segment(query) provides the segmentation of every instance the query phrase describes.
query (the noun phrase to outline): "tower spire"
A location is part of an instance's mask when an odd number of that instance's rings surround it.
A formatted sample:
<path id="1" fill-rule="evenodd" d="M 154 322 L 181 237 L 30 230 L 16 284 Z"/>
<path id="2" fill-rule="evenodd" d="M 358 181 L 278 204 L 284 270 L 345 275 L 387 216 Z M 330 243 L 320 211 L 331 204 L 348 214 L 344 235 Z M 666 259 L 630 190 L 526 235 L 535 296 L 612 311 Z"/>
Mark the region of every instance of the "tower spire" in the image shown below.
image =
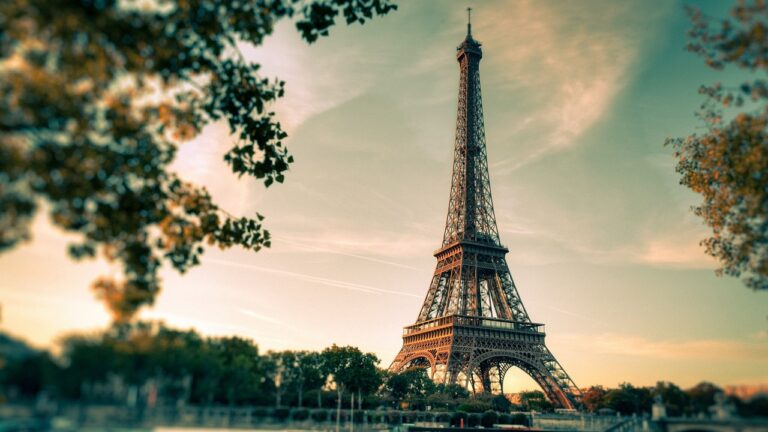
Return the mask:
<path id="1" fill-rule="evenodd" d="M 467 35 L 470 36 L 471 36 L 471 12 L 472 8 L 468 6 L 467 10 L 468 16 L 467 31 Z"/>

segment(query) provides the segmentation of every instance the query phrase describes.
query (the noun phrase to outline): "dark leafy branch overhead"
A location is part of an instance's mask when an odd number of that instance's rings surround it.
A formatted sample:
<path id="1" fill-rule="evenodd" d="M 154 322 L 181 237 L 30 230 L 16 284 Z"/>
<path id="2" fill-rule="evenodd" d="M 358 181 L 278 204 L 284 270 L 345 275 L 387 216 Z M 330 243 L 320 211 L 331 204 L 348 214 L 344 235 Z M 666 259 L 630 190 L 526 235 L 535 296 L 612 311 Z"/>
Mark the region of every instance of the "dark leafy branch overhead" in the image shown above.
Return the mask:
<path id="1" fill-rule="evenodd" d="M 0 252 L 31 238 L 30 223 L 39 208 L 48 211 L 54 224 L 81 237 L 68 250 L 76 260 L 100 255 L 122 267 L 122 278 L 98 278 L 93 287 L 119 321 L 131 318 L 141 306 L 152 303 L 160 289 L 158 272 L 164 261 L 182 273 L 200 262 L 204 243 L 224 248 L 237 245 L 254 250 L 270 246 L 270 236 L 261 223 L 263 217 L 235 217 L 220 209 L 206 189 L 185 181 L 168 169 L 180 144 L 195 137 L 205 125 L 215 121 L 226 121 L 234 141 L 224 157 L 234 174 L 260 178 L 266 186 L 282 181 L 293 159 L 283 143 L 286 135 L 269 106 L 284 94 L 284 82 L 260 76 L 258 64 L 246 61 L 240 53 L 238 43 L 261 44 L 281 18 L 294 18 L 300 35 L 310 43 L 327 34 L 339 15 L 348 23 L 362 22 L 395 9 L 388 1 L 368 0 L 236 0 L 223 2 L 211 0 L 159 0 L 148 6 L 146 2 L 107 0 L 8 0 L 0 4 Z"/>
<path id="2" fill-rule="evenodd" d="M 693 210 L 712 230 L 712 236 L 702 241 L 708 253 L 719 260 L 721 267 L 717 273 L 743 278 L 745 284 L 755 290 L 768 290 L 768 23 L 768 8 L 764 1 L 739 1 L 727 19 L 717 22 L 696 9 L 688 9 L 693 25 L 689 33 L 690 39 L 689 50 L 703 57 L 710 67 L 719 70 L 734 66 L 747 74 L 746 81 L 729 86 L 718 83 L 701 87 L 700 93 L 707 97 L 699 113 L 706 129 L 705 133 L 666 140 L 673 147 L 678 161 L 677 172 L 681 174 L 681 184 L 702 195 L 705 201 Z"/>

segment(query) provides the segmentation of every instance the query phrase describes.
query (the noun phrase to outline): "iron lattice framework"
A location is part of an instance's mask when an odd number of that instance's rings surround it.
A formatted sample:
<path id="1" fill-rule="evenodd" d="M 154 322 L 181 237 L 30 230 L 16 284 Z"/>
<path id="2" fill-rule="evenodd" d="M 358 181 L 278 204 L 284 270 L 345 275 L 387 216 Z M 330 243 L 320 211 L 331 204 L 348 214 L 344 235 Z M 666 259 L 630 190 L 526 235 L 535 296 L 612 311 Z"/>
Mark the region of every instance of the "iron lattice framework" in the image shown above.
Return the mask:
<path id="1" fill-rule="evenodd" d="M 396 373 L 412 367 L 429 367 L 432 378 L 439 383 L 459 383 L 475 391 L 503 392 L 503 378 L 510 367 L 518 367 L 532 377 L 541 387 L 551 402 L 562 408 L 575 408 L 580 402 L 581 392 L 545 345 L 543 325 L 532 322 L 520 298 L 505 259 L 508 249 L 501 245 L 494 213 L 487 162 L 480 83 L 479 64 L 482 57 L 481 45 L 472 38 L 470 23 L 467 36 L 458 49 L 457 57 L 460 67 L 460 82 L 452 180 L 448 213 L 442 245 L 435 253 L 438 263 L 427 294 L 415 324 L 404 328 L 403 347 L 389 368 Z"/>

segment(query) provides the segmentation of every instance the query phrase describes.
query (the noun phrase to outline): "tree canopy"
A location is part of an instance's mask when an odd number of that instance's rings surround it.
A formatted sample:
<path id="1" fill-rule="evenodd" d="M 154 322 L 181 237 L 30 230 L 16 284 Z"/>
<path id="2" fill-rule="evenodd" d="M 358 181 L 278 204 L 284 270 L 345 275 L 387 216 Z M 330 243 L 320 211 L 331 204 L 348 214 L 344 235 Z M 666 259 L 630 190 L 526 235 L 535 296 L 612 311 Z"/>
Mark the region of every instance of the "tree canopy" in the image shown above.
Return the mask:
<path id="1" fill-rule="evenodd" d="M 395 374 L 378 369 L 375 355 L 350 347 L 332 346 L 321 352 L 289 351 L 261 353 L 253 341 L 237 337 L 205 337 L 193 330 L 174 329 L 157 322 L 134 322 L 116 325 L 98 333 L 69 335 L 62 340 L 61 349 L 54 353 L 32 349 L 0 332 L 0 400 L 13 403 L 33 401 L 42 395 L 54 401 L 67 402 L 79 401 L 85 404 L 129 404 L 139 409 L 151 405 L 173 407 L 186 404 L 204 407 L 213 405 L 274 407 L 279 397 L 282 408 L 273 410 L 276 416 L 290 407 L 303 407 L 302 392 L 317 393 L 317 408 L 336 408 L 344 393 L 355 392 L 361 402 L 357 409 L 400 408 L 463 413 L 465 422 L 490 410 L 503 414 L 523 410 L 550 411 L 554 408 L 541 391 L 520 392 L 520 405 L 513 406 L 504 396 L 481 393 L 472 395 L 461 385 L 435 385 L 423 369 L 413 369 Z M 624 383 L 618 388 L 593 387 L 585 392 L 584 405 L 591 413 L 606 408 L 628 414 L 649 413 L 653 397 L 660 396 L 671 416 L 707 414 L 722 389 L 710 383 L 703 382 L 685 391 L 671 383 L 660 382 L 654 387 L 637 387 Z M 768 414 L 768 398 L 757 396 L 741 399 L 731 396 L 729 400 L 744 416 L 764 416 Z M 359 385 L 367 382 L 374 383 L 368 388 Z"/>
<path id="2" fill-rule="evenodd" d="M 383 387 L 398 406 L 404 399 L 424 398 L 436 392 L 437 387 L 429 377 L 425 369 L 413 368 L 390 376 Z"/>
<path id="3" fill-rule="evenodd" d="M 379 360 L 375 354 L 361 352 L 358 348 L 349 346 L 341 347 L 334 345 L 322 351 L 323 366 L 327 376 L 329 376 L 338 393 L 341 394 L 346 391 L 357 392 L 367 394 L 376 391 L 381 383 L 381 377 L 377 367 Z"/>
<path id="4" fill-rule="evenodd" d="M 745 285 L 755 290 L 768 290 L 768 83 L 766 75 L 768 66 L 768 8 L 764 0 L 739 1 L 731 11 L 731 16 L 717 23 L 697 9 L 688 9 L 693 25 L 689 33 L 691 40 L 688 49 L 704 58 L 708 66 L 718 70 L 728 67 L 740 69 L 751 77 L 745 82 L 726 85 L 719 83 L 701 87 L 700 92 L 707 97 L 699 114 L 707 132 L 686 137 L 668 139 L 666 143 L 674 148 L 677 161 L 676 171 L 682 175 L 680 183 L 703 196 L 704 202 L 693 209 L 712 230 L 712 236 L 702 241 L 708 253 L 719 260 L 721 267 L 717 273 L 743 278 Z"/>
<path id="5" fill-rule="evenodd" d="M 208 123 L 221 121 L 228 125 L 233 142 L 223 157 L 235 175 L 259 178 L 265 186 L 282 181 L 293 159 L 284 144 L 286 134 L 269 106 L 284 94 L 284 82 L 259 75 L 260 65 L 246 60 L 240 52 L 239 44 L 261 44 L 281 19 L 292 18 L 301 37 L 310 43 L 327 34 L 339 16 L 349 23 L 362 22 L 397 8 L 387 0 L 207 0 L 142 2 L 135 0 L 12 0 L 0 2 L 0 252 L 31 238 L 30 223 L 37 210 L 47 209 L 53 224 L 80 237 L 68 250 L 75 260 L 100 255 L 121 268 L 122 278 L 100 277 L 92 286 L 117 320 L 129 320 L 141 306 L 151 304 L 162 286 L 157 273 L 164 262 L 181 273 L 198 264 L 205 244 L 226 248 L 237 245 L 256 251 L 271 244 L 260 214 L 246 217 L 231 215 L 220 207 L 203 186 L 191 184 L 169 169 L 179 145 L 195 137 Z"/>

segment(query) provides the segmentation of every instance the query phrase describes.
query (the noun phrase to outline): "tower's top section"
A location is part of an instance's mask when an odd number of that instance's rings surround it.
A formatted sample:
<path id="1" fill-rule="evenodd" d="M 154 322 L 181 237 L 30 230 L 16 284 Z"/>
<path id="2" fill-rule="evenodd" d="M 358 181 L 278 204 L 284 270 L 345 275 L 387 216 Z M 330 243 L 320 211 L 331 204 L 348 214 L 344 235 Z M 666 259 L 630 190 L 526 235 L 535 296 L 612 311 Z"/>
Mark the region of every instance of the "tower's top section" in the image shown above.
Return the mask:
<path id="1" fill-rule="evenodd" d="M 480 82 L 479 64 L 482 54 L 479 43 L 471 37 L 471 22 L 468 22 L 466 38 L 458 48 L 457 58 L 460 72 L 458 103 L 451 192 L 442 249 L 463 242 L 480 243 L 492 247 L 503 248 L 500 242 L 492 202 L 487 160 Z"/>
<path id="2" fill-rule="evenodd" d="M 472 38 L 471 15 L 471 8 L 467 8 L 468 17 L 467 28 L 467 34 L 464 41 L 460 44 L 456 51 L 458 51 L 457 56 L 458 61 L 461 61 L 463 57 L 469 54 L 477 55 L 478 59 L 482 57 L 482 52 L 480 48 L 481 44 Z"/>

